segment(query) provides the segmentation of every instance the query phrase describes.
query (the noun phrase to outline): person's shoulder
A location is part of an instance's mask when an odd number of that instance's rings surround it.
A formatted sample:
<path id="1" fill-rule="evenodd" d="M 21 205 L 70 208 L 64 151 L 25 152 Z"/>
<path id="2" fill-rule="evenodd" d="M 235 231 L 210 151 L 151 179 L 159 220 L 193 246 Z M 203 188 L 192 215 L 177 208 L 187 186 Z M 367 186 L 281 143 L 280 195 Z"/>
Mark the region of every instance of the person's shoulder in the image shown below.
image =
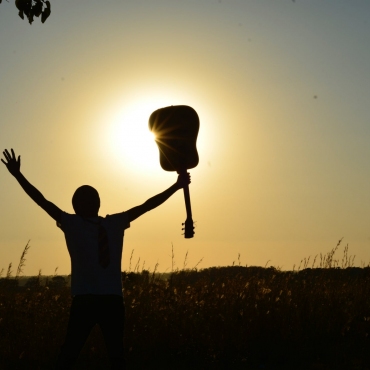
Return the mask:
<path id="1" fill-rule="evenodd" d="M 66 212 L 62 211 L 61 210 L 61 215 L 60 222 L 56 222 L 57 226 L 64 231 L 66 226 L 72 222 L 76 218 L 74 217 L 79 217 L 75 214 L 70 214 Z"/>
<path id="2" fill-rule="evenodd" d="M 104 219 L 108 221 L 114 221 L 112 222 L 119 221 L 123 221 L 128 220 L 128 216 L 127 212 L 121 212 L 119 213 L 109 214 L 108 213 Z"/>
<path id="3" fill-rule="evenodd" d="M 107 214 L 105 218 L 105 219 L 112 218 L 122 218 L 127 217 L 127 212 L 118 212 L 120 213 Z"/>
<path id="4" fill-rule="evenodd" d="M 115 224 L 116 225 L 126 228 L 130 227 L 130 222 L 129 224 L 128 216 L 127 212 L 119 212 L 121 213 L 110 214 L 106 215 L 106 216 L 104 219 L 106 222 Z"/>
<path id="5" fill-rule="evenodd" d="M 72 214 L 62 211 L 61 219 L 64 220 L 62 219 L 66 220 L 70 220 L 81 219 L 81 217 L 76 214 Z"/>

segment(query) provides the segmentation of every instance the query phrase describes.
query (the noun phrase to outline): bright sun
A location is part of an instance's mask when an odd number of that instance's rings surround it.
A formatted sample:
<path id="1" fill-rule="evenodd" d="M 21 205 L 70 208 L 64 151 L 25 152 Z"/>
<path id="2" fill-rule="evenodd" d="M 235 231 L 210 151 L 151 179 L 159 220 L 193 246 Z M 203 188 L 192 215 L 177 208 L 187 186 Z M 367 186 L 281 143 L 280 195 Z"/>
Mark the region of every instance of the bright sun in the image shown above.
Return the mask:
<path id="1" fill-rule="evenodd" d="M 160 169 L 159 160 L 159 152 L 156 144 L 154 135 L 150 131 L 148 127 L 148 122 L 150 114 L 155 110 L 161 108 L 156 102 L 141 101 L 135 104 L 131 104 L 123 107 L 116 111 L 111 120 L 108 132 L 108 137 L 109 145 L 114 155 L 120 163 L 134 172 L 153 171 L 157 171 Z"/>

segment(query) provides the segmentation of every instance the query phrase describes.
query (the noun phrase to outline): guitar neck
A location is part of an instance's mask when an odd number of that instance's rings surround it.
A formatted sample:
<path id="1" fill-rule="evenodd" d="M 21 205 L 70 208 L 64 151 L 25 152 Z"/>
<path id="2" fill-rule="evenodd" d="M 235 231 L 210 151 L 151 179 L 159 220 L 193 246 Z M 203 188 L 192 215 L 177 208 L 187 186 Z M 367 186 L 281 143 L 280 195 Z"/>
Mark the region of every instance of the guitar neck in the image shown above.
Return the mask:
<path id="1" fill-rule="evenodd" d="M 191 206 L 190 197 L 189 186 L 187 185 L 183 188 L 185 203 L 187 216 L 186 220 L 184 224 L 182 224 L 186 226 L 183 229 L 185 238 L 192 238 L 194 235 L 194 230 L 192 216 Z M 178 173 L 186 173 L 186 170 L 182 171 Z"/>
<path id="2" fill-rule="evenodd" d="M 187 219 L 192 219 L 192 214 L 190 198 L 189 186 L 187 184 L 183 189 L 185 202 L 187 217 Z"/>
<path id="3" fill-rule="evenodd" d="M 192 219 L 192 215 L 190 197 L 189 186 L 187 185 L 183 187 L 184 197 L 186 207 L 187 219 Z M 177 174 L 186 174 L 187 172 L 187 170 L 185 169 L 177 172 L 179 173 Z"/>

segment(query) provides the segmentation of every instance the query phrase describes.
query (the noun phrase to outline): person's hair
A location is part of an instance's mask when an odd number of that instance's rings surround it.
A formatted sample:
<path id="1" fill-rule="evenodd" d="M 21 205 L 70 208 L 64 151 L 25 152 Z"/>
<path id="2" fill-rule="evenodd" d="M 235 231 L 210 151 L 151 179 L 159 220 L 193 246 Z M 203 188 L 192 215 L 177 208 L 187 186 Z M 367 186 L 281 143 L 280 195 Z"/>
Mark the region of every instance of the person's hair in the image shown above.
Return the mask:
<path id="1" fill-rule="evenodd" d="M 96 189 L 88 185 L 83 185 L 76 190 L 72 198 L 72 203 L 74 210 L 76 214 L 81 216 L 88 217 L 97 216 L 100 205 L 100 199 L 99 194 Z"/>

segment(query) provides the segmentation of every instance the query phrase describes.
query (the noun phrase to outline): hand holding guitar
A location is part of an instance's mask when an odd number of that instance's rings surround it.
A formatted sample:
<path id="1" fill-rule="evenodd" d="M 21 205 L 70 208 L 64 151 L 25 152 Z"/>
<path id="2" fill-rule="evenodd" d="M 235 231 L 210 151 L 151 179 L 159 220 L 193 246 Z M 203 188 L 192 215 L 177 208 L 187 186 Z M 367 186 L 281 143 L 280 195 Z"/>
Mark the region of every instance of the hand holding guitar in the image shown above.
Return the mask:
<path id="1" fill-rule="evenodd" d="M 176 184 L 178 187 L 178 189 L 184 188 L 190 184 L 191 183 L 191 179 L 190 174 L 189 172 L 183 172 L 179 174 L 177 179 Z"/>

